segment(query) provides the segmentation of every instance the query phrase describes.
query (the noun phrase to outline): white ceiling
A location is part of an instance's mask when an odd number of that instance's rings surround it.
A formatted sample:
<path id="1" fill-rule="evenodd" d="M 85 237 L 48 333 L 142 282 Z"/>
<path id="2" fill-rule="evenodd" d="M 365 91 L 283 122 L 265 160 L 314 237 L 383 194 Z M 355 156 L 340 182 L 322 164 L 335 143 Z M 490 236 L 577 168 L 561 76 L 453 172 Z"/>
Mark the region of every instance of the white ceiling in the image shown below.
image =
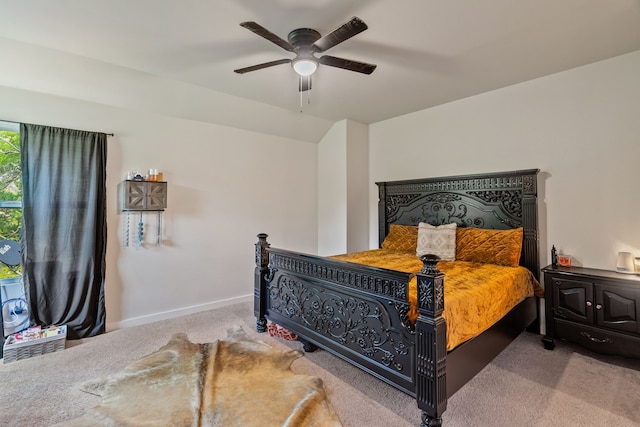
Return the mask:
<path id="1" fill-rule="evenodd" d="M 375 0 L 363 1 L 333 0 L 55 0 L 0 0 L 0 41 L 18 43 L 24 55 L 30 50 L 50 53 L 49 64 L 55 63 L 55 57 L 97 60 L 105 69 L 115 66 L 134 75 L 161 78 L 165 86 L 197 88 L 244 114 L 242 127 L 259 130 L 267 124 L 251 124 L 260 114 L 257 105 L 276 113 L 272 129 L 293 127 L 297 121 L 310 132 L 267 131 L 317 142 L 330 123 L 344 119 L 372 123 L 634 51 L 640 49 L 640 0 Z M 295 72 L 286 64 L 241 75 L 232 70 L 282 58 L 290 58 L 294 55 L 239 26 L 242 21 L 255 21 L 284 39 L 293 28 L 310 27 L 325 35 L 354 16 L 358 16 L 370 26 L 366 31 L 328 50 L 325 54 L 377 64 L 374 74 L 366 75 L 321 65 L 313 79 L 313 90 L 301 100 Z M 34 83 L 20 82 L 19 73 L 4 75 L 0 66 L 0 86 L 24 87 Z M 201 112 L 195 119 L 235 125 L 222 117 L 207 117 Z M 17 55 L 11 61 L 21 62 Z"/>

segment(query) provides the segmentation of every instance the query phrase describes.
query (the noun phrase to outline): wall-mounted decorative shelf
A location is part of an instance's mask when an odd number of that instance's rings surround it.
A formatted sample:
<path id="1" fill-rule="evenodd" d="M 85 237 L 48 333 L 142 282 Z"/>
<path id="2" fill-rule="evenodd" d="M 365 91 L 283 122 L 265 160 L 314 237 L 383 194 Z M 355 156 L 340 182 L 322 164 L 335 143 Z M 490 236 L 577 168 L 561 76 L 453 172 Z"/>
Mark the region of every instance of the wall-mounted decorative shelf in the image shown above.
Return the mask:
<path id="1" fill-rule="evenodd" d="M 130 244 L 132 229 L 131 218 L 131 214 L 137 213 L 138 219 L 137 225 L 134 232 L 135 246 L 142 247 L 145 240 L 145 226 L 143 220 L 143 214 L 148 213 L 157 213 L 156 228 L 156 246 L 160 246 L 162 242 L 162 216 L 163 212 L 167 206 L 167 182 L 161 181 L 151 181 L 125 180 L 120 183 L 118 187 L 118 198 L 119 210 L 126 214 L 123 224 L 123 246 L 128 247 Z"/>
<path id="2" fill-rule="evenodd" d="M 154 181 L 147 181 L 125 180 L 119 184 L 119 209 L 122 211 L 163 211 L 167 206 L 167 183 L 163 181 L 162 182 Z"/>

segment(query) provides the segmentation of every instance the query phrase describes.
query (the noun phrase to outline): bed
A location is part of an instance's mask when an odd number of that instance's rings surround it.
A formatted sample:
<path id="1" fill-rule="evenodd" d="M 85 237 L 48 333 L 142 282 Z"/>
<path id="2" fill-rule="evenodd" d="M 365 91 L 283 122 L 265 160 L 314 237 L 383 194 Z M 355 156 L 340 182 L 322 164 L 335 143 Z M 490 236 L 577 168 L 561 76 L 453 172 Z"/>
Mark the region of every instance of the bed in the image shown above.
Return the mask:
<path id="1" fill-rule="evenodd" d="M 348 256 L 322 257 L 271 247 L 266 234 L 260 233 L 255 248 L 255 311 L 257 331 L 266 332 L 268 320 L 297 335 L 307 352 L 321 347 L 415 398 L 422 413 L 422 426 L 440 426 L 449 397 L 472 378 L 527 327 L 536 331 L 539 299 L 534 295 L 523 297 L 498 320 L 479 334 L 451 348 L 447 347 L 447 322 L 443 315 L 445 303 L 445 283 L 453 283 L 454 276 L 448 277 L 439 270 L 446 263 L 436 254 L 421 254 L 419 271 L 393 269 L 354 262 Z M 379 196 L 378 211 L 379 244 L 383 250 L 391 232 L 404 227 L 456 227 L 456 233 L 462 230 L 509 231 L 518 230 L 522 235 L 518 262 L 536 282 L 539 277 L 539 237 L 537 215 L 537 169 L 377 183 Z M 411 311 L 417 311 L 417 318 L 411 318 Z"/>

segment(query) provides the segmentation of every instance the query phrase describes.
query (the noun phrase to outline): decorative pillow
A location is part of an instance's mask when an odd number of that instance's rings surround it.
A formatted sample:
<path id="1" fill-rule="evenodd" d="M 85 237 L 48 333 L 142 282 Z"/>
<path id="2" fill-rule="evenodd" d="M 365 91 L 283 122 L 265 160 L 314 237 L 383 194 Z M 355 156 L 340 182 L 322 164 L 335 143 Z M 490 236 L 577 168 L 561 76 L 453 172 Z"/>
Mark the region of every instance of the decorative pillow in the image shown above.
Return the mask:
<path id="1" fill-rule="evenodd" d="M 500 230 L 473 228 L 457 228 L 456 239 L 456 260 L 502 265 L 515 267 L 519 265 L 522 247 L 523 233 L 523 227 L 506 230 Z"/>
<path id="2" fill-rule="evenodd" d="M 381 248 L 402 251 L 410 251 L 412 252 L 416 250 L 418 231 L 418 227 L 412 226 L 392 224 L 390 227 L 388 234 L 381 245 Z"/>
<path id="3" fill-rule="evenodd" d="M 418 227 L 418 240 L 416 254 L 419 256 L 427 254 L 433 254 L 438 256 L 443 260 L 449 260 L 451 261 L 456 259 L 456 232 L 457 224 L 453 223 L 436 226 L 421 222 Z"/>

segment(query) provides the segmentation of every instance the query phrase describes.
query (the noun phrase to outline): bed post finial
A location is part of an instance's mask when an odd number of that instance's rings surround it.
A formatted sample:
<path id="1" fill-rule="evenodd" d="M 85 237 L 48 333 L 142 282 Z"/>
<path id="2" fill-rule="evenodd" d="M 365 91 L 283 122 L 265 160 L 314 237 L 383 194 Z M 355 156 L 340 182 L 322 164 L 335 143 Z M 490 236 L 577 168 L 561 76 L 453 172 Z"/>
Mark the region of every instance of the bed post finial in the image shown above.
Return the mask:
<path id="1" fill-rule="evenodd" d="M 419 314 L 416 324 L 416 397 L 419 408 L 423 411 L 421 427 L 431 427 L 440 426 L 442 421 L 441 417 L 446 408 L 447 401 L 446 380 L 446 323 L 442 315 L 444 308 L 444 275 L 439 271 L 437 264 L 440 259 L 437 255 L 428 254 L 420 257 L 423 263 L 423 268 L 417 275 L 417 297 L 419 308 Z"/>
<path id="2" fill-rule="evenodd" d="M 266 311 L 266 298 L 261 298 L 262 295 L 266 295 L 266 291 L 267 281 L 266 276 L 268 272 L 268 249 L 270 245 L 267 241 L 268 234 L 264 233 L 257 234 L 258 241 L 255 245 L 255 258 L 256 262 L 254 282 L 254 314 L 256 318 L 256 327 L 257 331 L 262 333 L 267 331 L 267 322 L 265 317 Z"/>
<path id="3" fill-rule="evenodd" d="M 423 267 L 420 273 L 421 274 L 435 276 L 441 273 L 437 267 L 437 263 L 442 259 L 436 255 L 432 254 L 421 255 L 420 258 L 423 263 Z"/>

